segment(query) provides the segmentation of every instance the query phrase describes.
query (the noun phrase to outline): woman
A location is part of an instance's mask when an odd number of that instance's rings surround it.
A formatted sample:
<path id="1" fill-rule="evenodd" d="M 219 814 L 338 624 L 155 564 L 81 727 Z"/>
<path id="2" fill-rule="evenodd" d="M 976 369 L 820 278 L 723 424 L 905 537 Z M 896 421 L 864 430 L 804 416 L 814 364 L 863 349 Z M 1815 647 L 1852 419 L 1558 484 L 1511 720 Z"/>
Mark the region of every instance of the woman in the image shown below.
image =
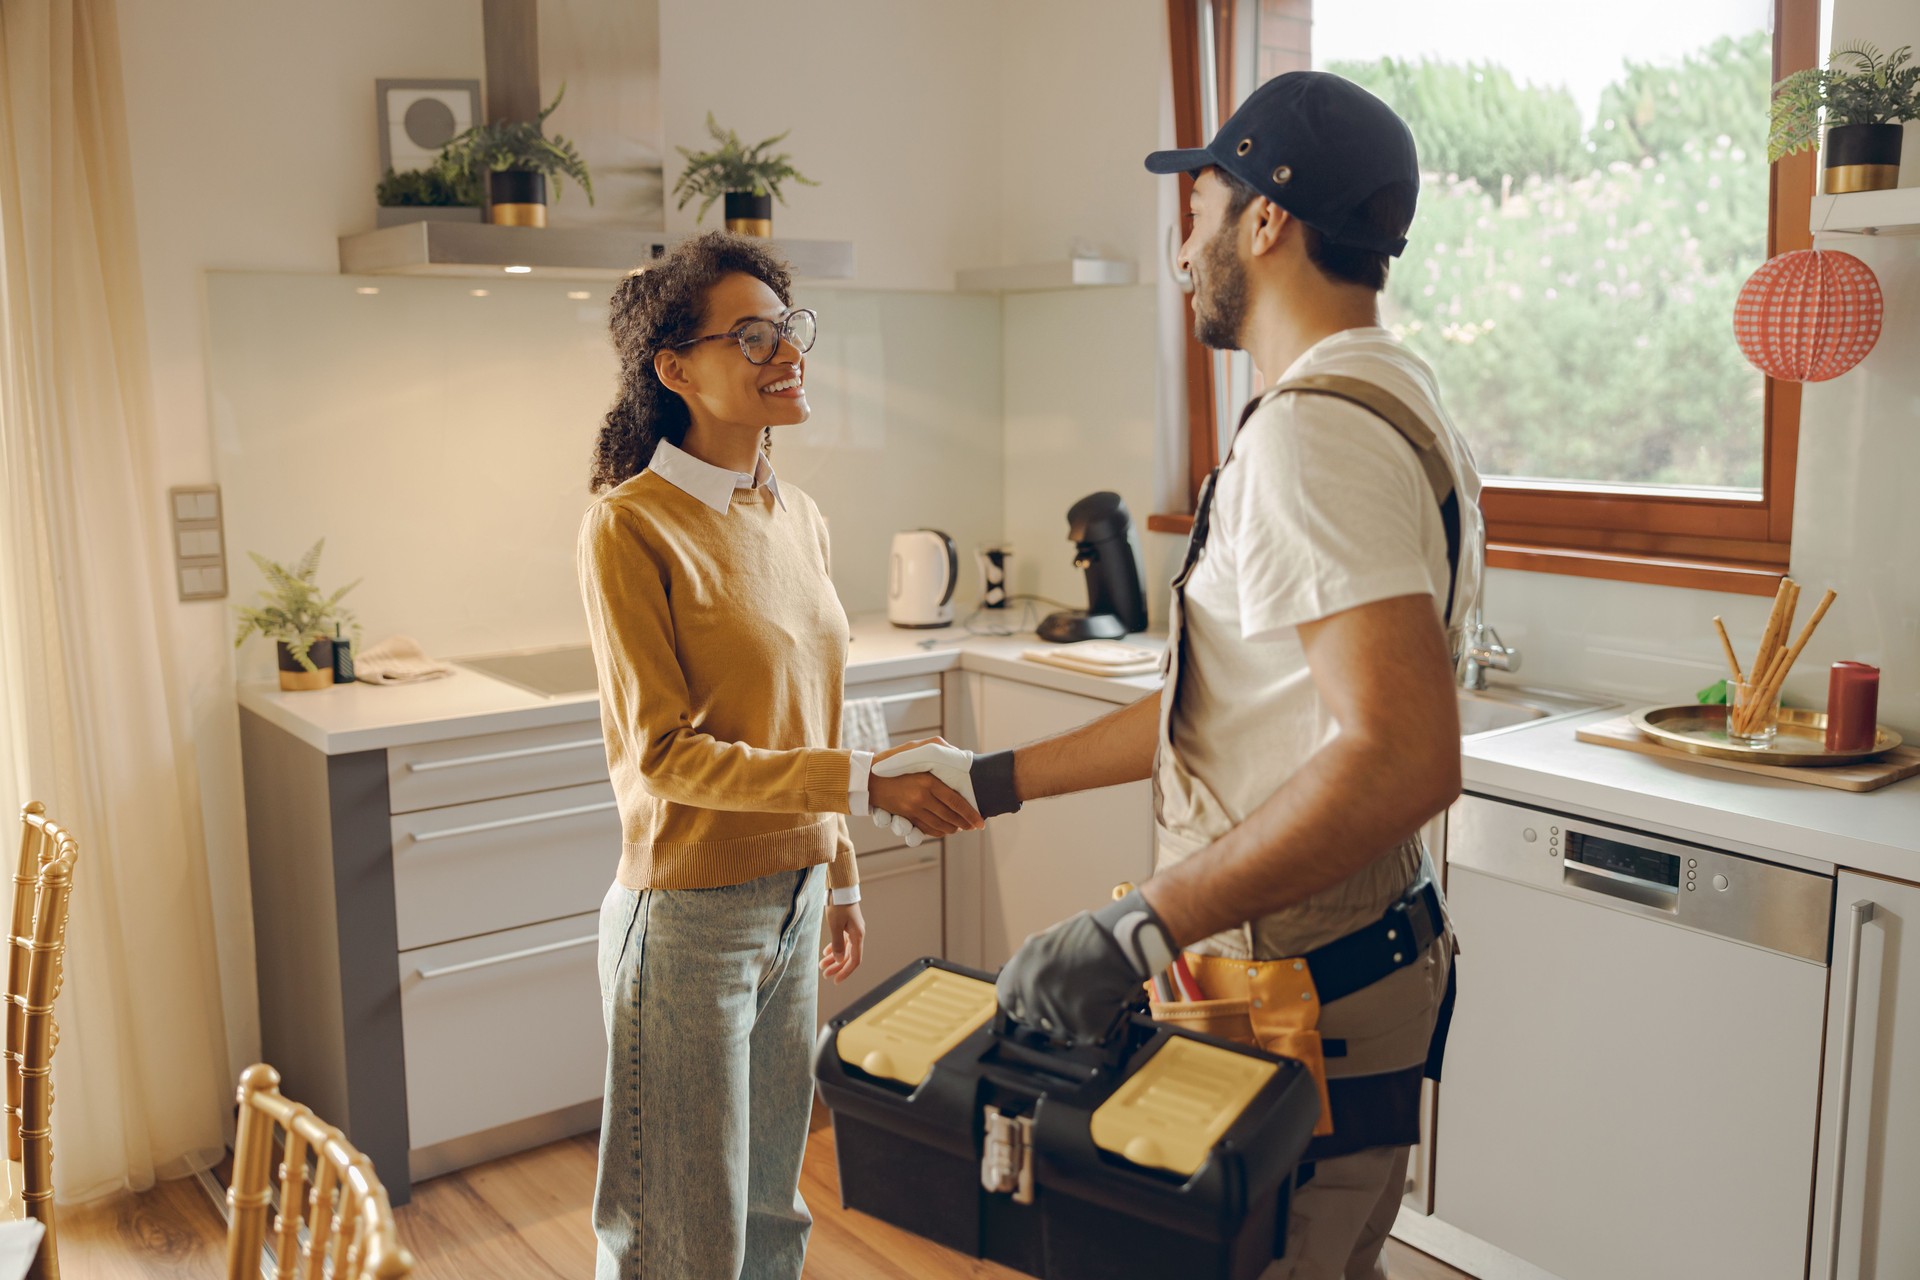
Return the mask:
<path id="1" fill-rule="evenodd" d="M 928 774 L 873 777 L 870 756 L 836 748 L 849 627 L 829 579 L 826 525 L 810 498 L 776 479 L 764 446 L 772 429 L 806 421 L 805 354 L 814 339 L 813 313 L 791 309 L 788 270 L 761 244 L 722 233 L 699 235 L 619 285 L 610 308 L 621 386 L 596 445 L 591 487 L 601 493 L 583 522 L 577 560 L 600 682 L 604 736 L 625 837 L 619 873 L 601 908 L 599 966 L 610 1054 L 594 1209 L 599 1280 L 799 1276 L 811 1219 L 797 1189 L 813 1091 L 808 1057 L 816 1020 L 815 951 L 825 930 L 818 971 L 840 981 L 859 965 L 863 933 L 854 856 L 843 815 L 885 808 L 933 835 L 978 827 L 978 813 Z"/>

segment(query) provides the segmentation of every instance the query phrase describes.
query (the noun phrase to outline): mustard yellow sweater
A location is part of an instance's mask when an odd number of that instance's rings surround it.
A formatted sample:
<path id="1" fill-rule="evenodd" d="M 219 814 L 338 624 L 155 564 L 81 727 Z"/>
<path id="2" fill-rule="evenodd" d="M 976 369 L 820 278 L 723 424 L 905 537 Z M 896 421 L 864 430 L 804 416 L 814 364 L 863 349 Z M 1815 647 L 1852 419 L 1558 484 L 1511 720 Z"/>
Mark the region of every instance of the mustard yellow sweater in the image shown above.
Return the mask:
<path id="1" fill-rule="evenodd" d="M 578 542 L 577 563 L 599 678 L 604 737 L 625 837 L 618 881 L 629 888 L 691 889 L 724 886 L 827 862 L 833 888 L 858 882 L 844 816 L 849 808 L 850 753 L 837 746 L 850 627 L 830 581 L 826 526 L 811 498 L 783 484 L 784 510 L 765 487 L 735 491 L 729 511 L 716 511 L 653 472 L 644 472 L 600 497 L 587 512 Z"/>

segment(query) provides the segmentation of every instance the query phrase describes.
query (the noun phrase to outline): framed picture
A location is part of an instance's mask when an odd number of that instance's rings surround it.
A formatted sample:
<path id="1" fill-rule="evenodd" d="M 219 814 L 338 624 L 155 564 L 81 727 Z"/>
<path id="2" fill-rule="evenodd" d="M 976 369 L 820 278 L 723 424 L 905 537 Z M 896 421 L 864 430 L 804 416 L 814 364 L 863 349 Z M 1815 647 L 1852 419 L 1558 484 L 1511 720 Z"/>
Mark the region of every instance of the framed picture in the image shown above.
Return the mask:
<path id="1" fill-rule="evenodd" d="M 480 121 L 480 82 L 476 80 L 419 79 L 377 79 L 376 86 L 381 172 L 404 172 L 429 166 L 445 143 Z"/>

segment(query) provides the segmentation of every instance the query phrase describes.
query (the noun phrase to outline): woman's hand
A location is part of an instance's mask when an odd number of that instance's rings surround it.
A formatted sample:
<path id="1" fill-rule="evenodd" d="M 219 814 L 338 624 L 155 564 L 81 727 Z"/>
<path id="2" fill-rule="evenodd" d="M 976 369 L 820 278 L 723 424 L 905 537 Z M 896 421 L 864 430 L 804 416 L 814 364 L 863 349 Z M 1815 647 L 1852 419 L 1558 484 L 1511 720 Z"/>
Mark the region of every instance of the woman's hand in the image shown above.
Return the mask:
<path id="1" fill-rule="evenodd" d="M 861 962 L 865 928 L 859 903 L 845 905 L 827 905 L 823 916 L 822 933 L 824 941 L 820 962 L 821 974 L 838 984 L 857 970 Z"/>
<path id="2" fill-rule="evenodd" d="M 930 772 L 917 772 L 886 778 L 876 771 L 868 777 L 870 807 L 905 819 L 926 836 L 939 837 L 963 830 L 979 830 L 985 825 L 973 804 Z M 914 748 L 931 744 L 947 746 L 943 739 L 936 737 L 907 743 L 875 755 L 875 764 Z"/>

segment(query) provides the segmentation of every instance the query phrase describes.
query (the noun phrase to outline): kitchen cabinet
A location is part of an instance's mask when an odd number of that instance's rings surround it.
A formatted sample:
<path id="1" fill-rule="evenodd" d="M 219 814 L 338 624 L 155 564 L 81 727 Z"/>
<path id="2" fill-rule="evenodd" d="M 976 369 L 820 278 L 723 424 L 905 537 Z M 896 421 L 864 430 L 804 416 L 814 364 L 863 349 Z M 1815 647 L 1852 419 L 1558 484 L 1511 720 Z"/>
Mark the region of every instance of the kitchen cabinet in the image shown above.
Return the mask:
<path id="1" fill-rule="evenodd" d="M 1110 901 L 1112 886 L 1121 881 L 1143 882 L 1154 867 L 1151 783 L 1141 782 L 1042 800 L 990 821 L 983 833 L 952 838 L 974 862 L 948 881 L 978 895 L 976 963 L 992 970 L 1004 963 L 1027 936 L 1075 913 Z M 967 675 L 967 721 L 960 729 L 973 739 L 961 742 L 979 751 L 1001 750 L 1064 732 L 1114 711 L 1120 704 L 992 676 Z M 968 958 L 964 949 L 955 947 L 957 958 Z"/>
<path id="2" fill-rule="evenodd" d="M 586 1131 L 599 1124 L 606 1050 L 595 965 L 598 909 L 620 856 L 622 838 L 597 717 L 586 703 L 586 718 L 463 736 L 450 723 L 438 737 L 363 750 L 325 751 L 276 720 L 243 707 L 242 733 L 263 1057 L 281 1070 L 286 1091 L 338 1124 L 369 1157 L 397 1204 L 408 1201 L 412 1181 Z M 945 954 L 944 844 L 910 849 L 863 818 L 853 825 L 870 930 L 864 966 L 848 983 L 822 988 L 822 1009 L 831 1013 L 916 957 Z M 941 733 L 947 687 L 940 673 L 849 683 L 846 696 L 881 698 L 889 731 L 897 742 Z M 357 688 L 334 696 L 381 697 Z"/>
<path id="3" fill-rule="evenodd" d="M 1839 875 L 1836 897 L 1810 1274 L 1813 1280 L 1883 1280 L 1920 1275 L 1920 1095 L 1914 1084 L 1920 1080 L 1920 885 L 1844 871 Z M 1840 1205 L 1837 1250 L 1831 1232 L 1836 1189 Z M 1852 1062 L 1846 1062 L 1849 1013 L 1852 1021 Z"/>

